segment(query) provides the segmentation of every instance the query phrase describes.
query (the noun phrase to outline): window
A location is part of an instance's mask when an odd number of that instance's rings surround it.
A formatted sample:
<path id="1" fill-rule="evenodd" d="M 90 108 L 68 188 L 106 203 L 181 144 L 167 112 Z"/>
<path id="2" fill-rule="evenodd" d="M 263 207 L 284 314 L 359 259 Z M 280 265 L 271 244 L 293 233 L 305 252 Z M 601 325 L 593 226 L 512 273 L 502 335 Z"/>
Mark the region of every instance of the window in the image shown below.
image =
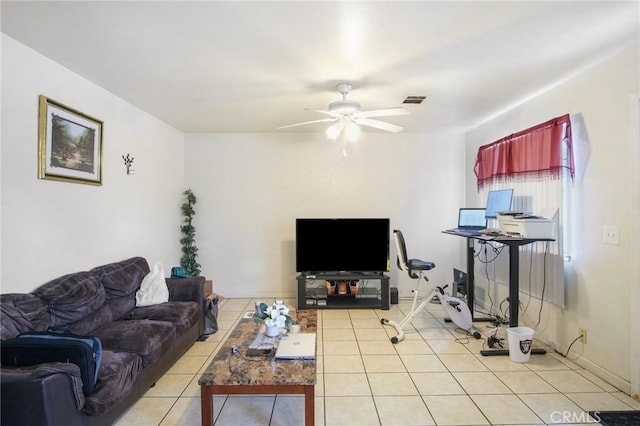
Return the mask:
<path id="1" fill-rule="evenodd" d="M 566 231 L 565 221 L 569 207 L 567 194 L 575 174 L 571 133 L 571 122 L 568 114 L 511 135 L 479 148 L 475 169 L 479 191 L 485 201 L 489 190 L 514 188 L 512 210 L 527 212 L 543 216 L 554 221 L 554 242 L 538 242 L 521 247 L 520 282 L 520 291 L 534 297 L 547 300 L 559 306 L 564 307 L 564 271 Z M 495 221 L 489 226 L 497 228 L 499 224 Z"/>

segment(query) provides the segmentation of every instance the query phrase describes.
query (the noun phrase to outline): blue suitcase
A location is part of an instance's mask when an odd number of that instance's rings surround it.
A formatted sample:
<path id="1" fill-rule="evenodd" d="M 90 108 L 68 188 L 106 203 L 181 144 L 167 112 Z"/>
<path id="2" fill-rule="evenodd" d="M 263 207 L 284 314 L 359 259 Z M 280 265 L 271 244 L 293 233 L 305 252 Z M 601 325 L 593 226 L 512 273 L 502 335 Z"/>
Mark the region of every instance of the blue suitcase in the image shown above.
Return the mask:
<path id="1" fill-rule="evenodd" d="M 75 364 L 79 367 L 83 384 L 83 392 L 87 395 L 91 394 L 96 386 L 102 351 L 101 342 L 96 337 L 46 332 L 32 332 L 21 334 L 14 338 L 0 342 L 1 362 L 3 366 L 27 366 L 50 362 L 63 362 Z"/>

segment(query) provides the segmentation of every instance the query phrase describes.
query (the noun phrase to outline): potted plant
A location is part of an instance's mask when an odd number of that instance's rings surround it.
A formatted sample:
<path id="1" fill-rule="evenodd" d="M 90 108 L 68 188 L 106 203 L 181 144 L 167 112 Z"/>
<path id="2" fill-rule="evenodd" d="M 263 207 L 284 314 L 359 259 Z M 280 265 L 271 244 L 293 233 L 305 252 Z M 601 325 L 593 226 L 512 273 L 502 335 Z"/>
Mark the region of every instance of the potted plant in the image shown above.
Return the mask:
<path id="1" fill-rule="evenodd" d="M 181 207 L 184 218 L 182 226 L 181 224 L 182 238 L 179 240 L 182 245 L 182 255 L 180 264 L 187 276 L 198 276 L 200 273 L 200 265 L 196 260 L 198 249 L 195 244 L 195 228 L 192 223 L 195 212 L 193 207 L 196 203 L 196 198 L 192 191 L 189 189 L 182 193 L 186 196 L 186 200 Z"/>
<path id="2" fill-rule="evenodd" d="M 290 315 L 289 317 L 289 308 L 280 301 L 276 301 L 270 306 L 263 302 L 259 306 L 259 313 L 254 318 L 256 322 L 264 323 L 266 327 L 265 335 L 272 337 L 280 335 L 280 330 L 284 327 L 289 327 L 294 323 Z"/>

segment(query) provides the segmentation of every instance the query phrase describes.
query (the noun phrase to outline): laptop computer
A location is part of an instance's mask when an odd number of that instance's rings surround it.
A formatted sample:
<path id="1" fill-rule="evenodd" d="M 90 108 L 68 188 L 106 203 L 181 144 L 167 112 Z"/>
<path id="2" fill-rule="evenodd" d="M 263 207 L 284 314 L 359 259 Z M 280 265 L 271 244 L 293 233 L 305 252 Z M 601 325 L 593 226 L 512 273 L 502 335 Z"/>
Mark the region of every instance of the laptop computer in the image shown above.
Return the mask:
<path id="1" fill-rule="evenodd" d="M 448 229 L 446 232 L 454 233 L 473 236 L 474 235 L 481 235 L 481 230 L 486 229 L 487 224 L 487 220 L 485 217 L 485 208 L 459 208 L 458 223 L 457 228 Z"/>
<path id="2" fill-rule="evenodd" d="M 288 360 L 303 359 L 315 359 L 316 347 L 316 333 L 297 333 L 295 334 L 289 334 L 285 337 L 281 338 L 275 353 L 275 358 L 278 359 Z"/>

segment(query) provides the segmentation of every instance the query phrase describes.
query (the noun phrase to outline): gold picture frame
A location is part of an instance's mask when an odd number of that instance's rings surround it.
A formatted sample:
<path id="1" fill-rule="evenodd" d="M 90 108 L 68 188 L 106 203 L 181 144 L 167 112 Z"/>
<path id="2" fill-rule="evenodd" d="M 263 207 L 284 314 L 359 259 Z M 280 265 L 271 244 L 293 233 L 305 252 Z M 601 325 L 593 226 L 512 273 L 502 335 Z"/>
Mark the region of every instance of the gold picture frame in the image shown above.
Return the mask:
<path id="1" fill-rule="evenodd" d="M 103 122 L 40 94 L 39 100 L 38 157 L 38 178 L 43 179 L 94 185 L 102 185 L 102 134 Z"/>

